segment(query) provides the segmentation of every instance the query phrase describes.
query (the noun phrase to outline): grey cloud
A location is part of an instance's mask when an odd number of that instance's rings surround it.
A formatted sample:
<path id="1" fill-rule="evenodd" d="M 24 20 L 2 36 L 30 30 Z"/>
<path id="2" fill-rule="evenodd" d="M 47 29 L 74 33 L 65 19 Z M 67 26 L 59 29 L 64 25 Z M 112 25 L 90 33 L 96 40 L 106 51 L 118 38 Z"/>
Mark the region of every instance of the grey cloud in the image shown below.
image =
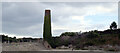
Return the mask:
<path id="1" fill-rule="evenodd" d="M 0 33 L 2 33 L 2 3 L 0 1 Z"/>
<path id="2" fill-rule="evenodd" d="M 118 4 L 118 26 L 120 29 L 120 1 Z"/>
<path id="3" fill-rule="evenodd" d="M 4 2 L 119 2 L 120 0 L 1 0 Z"/>
<path id="4" fill-rule="evenodd" d="M 90 3 L 74 2 L 67 2 L 69 3 L 64 2 L 60 3 L 62 2 L 39 2 L 41 3 L 37 2 L 9 2 L 11 3 L 7 2 L 4 2 L 3 4 L 3 8 L 2 12 L 3 16 L 2 22 L 3 20 L 2 26 L 3 26 L 2 30 L 3 28 L 3 32 L 7 33 L 11 33 L 19 35 L 27 35 L 38 36 L 43 37 L 40 35 L 42 35 L 44 14 L 44 10 L 47 8 L 50 8 L 51 10 L 52 16 L 51 20 L 52 18 L 52 23 L 54 23 L 54 25 L 61 26 L 66 26 L 71 24 L 67 24 L 71 22 L 72 22 L 69 17 L 71 16 L 80 15 L 78 16 L 83 15 L 87 12 L 80 9 L 82 9 L 88 6 L 95 6 L 100 5 L 106 7 L 108 7 L 109 8 L 112 3 L 111 4 L 107 3 L 109 4 L 103 3 Z M 58 35 L 63 32 L 68 30 L 53 30 L 53 35 Z M 69 6 L 71 9 L 71 7 L 75 9 L 76 10 L 69 10 Z M 64 9 L 67 8 L 68 8 L 68 11 Z M 77 13 L 73 11 L 77 11 L 79 13 Z"/>
<path id="5" fill-rule="evenodd" d="M 3 32 L 11 33 L 20 34 L 20 33 L 23 34 L 21 33 L 25 34 L 26 31 L 26 33 L 30 33 L 35 32 L 31 30 L 31 32 L 28 32 L 24 29 L 22 28 L 27 28 L 34 25 L 38 24 L 42 24 L 43 22 L 43 13 L 39 12 L 41 11 L 35 10 L 37 9 L 33 7 L 36 7 L 34 6 L 31 7 L 30 5 L 26 5 L 24 4 L 29 4 L 31 3 L 3 3 L 3 6 L 5 5 L 5 7 L 3 7 L 3 11 L 2 15 L 3 13 L 3 20 L 2 18 L 3 23 L 2 24 L 3 28 Z M 12 6 L 14 4 L 14 7 L 13 8 L 9 7 Z M 9 6 L 6 5 L 10 4 L 9 5 Z M 20 30 L 23 29 L 22 31 Z"/>
<path id="6" fill-rule="evenodd" d="M 61 29 L 57 30 L 53 30 L 53 32 L 52 32 L 54 36 L 58 36 L 62 34 L 60 33 L 67 32 L 68 32 L 68 30 L 64 30 Z"/>

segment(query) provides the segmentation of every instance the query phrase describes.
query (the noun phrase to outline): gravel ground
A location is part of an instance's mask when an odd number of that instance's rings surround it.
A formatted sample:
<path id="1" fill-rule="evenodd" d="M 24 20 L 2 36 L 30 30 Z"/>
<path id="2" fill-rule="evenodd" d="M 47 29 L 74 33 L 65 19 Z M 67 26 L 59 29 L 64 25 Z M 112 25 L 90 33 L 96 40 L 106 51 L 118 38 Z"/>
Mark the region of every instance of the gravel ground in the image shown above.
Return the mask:
<path id="1" fill-rule="evenodd" d="M 2 46 L 2 51 L 36 51 L 47 50 L 42 43 L 34 42 L 24 42 L 20 43 L 3 43 Z"/>
<path id="2" fill-rule="evenodd" d="M 72 51 L 71 49 L 66 49 L 66 50 L 65 49 L 51 49 L 50 51 L 49 49 L 46 49 L 42 43 L 38 43 L 38 42 L 21 42 L 21 43 L 9 43 L 9 44 L 8 43 L 4 43 L 2 44 L 2 51 L 7 51 L 7 52 L 3 52 L 3 53 L 16 53 L 16 51 L 19 51 L 18 53 L 20 52 L 20 53 L 27 53 L 27 52 L 31 51 L 31 53 L 34 53 L 35 52 L 35 53 L 46 53 L 49 52 L 49 53 L 120 53 L 120 52 L 106 52 L 106 51 L 100 51 L 100 50 L 74 50 Z M 15 52 L 13 52 L 14 50 Z M 9 51 L 12 51 L 12 52 Z M 20 51 L 21 51 L 21 52 Z M 23 51 L 23 52 L 22 51 Z M 36 52 L 35 51 L 36 51 Z"/>

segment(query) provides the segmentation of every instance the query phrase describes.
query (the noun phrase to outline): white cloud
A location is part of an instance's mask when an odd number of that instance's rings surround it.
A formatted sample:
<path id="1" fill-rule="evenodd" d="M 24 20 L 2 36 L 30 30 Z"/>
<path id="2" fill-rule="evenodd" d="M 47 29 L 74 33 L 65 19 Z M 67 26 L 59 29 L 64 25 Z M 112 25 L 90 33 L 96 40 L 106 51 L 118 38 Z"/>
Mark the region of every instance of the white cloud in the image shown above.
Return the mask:
<path id="1" fill-rule="evenodd" d="M 80 21 L 81 24 L 85 24 L 84 16 L 72 16 L 72 20 L 79 21 Z"/>

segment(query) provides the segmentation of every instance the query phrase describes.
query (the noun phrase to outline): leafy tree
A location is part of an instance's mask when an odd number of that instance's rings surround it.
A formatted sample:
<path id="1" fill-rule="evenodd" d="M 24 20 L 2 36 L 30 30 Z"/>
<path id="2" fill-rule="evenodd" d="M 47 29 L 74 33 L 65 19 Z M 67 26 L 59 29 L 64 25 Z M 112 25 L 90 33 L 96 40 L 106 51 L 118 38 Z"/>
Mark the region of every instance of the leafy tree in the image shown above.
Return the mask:
<path id="1" fill-rule="evenodd" d="M 112 30 L 117 29 L 117 25 L 116 22 L 112 22 L 110 26 L 111 31 Z"/>

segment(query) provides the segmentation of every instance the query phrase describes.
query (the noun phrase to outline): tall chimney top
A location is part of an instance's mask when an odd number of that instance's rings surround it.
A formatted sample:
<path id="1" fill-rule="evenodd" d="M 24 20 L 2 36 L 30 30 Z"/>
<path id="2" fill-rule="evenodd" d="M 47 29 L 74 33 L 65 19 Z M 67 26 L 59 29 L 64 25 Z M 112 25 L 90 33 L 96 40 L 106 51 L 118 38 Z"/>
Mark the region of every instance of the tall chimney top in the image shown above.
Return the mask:
<path id="1" fill-rule="evenodd" d="M 50 10 L 45 10 L 45 16 L 48 15 L 50 15 Z"/>

